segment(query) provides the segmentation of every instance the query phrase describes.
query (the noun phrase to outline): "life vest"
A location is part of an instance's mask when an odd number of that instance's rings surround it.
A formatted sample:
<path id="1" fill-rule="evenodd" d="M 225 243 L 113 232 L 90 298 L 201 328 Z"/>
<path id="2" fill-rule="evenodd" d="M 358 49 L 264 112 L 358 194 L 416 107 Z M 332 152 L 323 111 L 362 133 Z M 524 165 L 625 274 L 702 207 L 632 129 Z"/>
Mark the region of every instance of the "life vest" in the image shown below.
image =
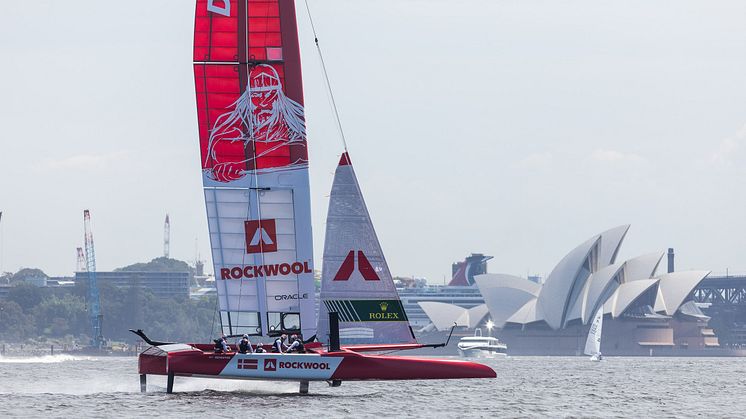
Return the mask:
<path id="1" fill-rule="evenodd" d="M 272 353 L 273 352 L 282 352 L 282 347 L 283 343 L 281 338 L 278 338 L 274 341 Z"/>
<path id="2" fill-rule="evenodd" d="M 214 346 L 214 350 L 216 353 L 220 353 L 223 352 L 223 345 L 221 340 L 219 339 L 215 339 L 214 341 L 215 345 Z"/>
<path id="3" fill-rule="evenodd" d="M 241 340 L 239 344 L 239 348 L 238 348 L 240 353 L 244 354 L 250 351 L 249 347 L 250 349 L 249 343 L 247 340 Z"/>

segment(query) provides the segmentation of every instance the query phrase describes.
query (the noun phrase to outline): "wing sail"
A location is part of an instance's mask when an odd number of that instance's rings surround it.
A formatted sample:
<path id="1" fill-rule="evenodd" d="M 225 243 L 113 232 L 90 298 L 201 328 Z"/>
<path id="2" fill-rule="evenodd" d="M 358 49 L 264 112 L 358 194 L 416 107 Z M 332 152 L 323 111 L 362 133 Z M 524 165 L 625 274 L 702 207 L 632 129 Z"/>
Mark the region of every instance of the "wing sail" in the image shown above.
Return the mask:
<path id="1" fill-rule="evenodd" d="M 340 341 L 346 344 L 411 344 L 416 342 L 394 284 L 357 181 L 349 156 L 344 153 L 335 172 L 328 211 L 322 275 L 321 299 L 317 337 L 323 342 L 328 342 L 328 312 L 337 311 L 340 317 Z"/>
<path id="2" fill-rule="evenodd" d="M 298 331 L 309 337 L 315 333 L 313 265 L 307 150 L 300 61 L 294 4 L 293 0 L 196 0 L 194 43 L 194 70 L 203 181 L 223 333 L 263 335 L 279 330 Z"/>

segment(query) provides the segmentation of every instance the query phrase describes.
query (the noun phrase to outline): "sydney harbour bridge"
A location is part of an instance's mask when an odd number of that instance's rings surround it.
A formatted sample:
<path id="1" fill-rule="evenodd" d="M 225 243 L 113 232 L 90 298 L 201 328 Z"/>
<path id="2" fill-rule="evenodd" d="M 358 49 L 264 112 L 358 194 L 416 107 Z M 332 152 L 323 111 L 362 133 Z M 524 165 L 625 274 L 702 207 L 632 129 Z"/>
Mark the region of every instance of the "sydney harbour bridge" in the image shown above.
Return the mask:
<path id="1" fill-rule="evenodd" d="M 702 307 L 704 313 L 711 317 L 710 325 L 715 331 L 720 341 L 721 345 L 746 347 L 746 275 L 728 275 L 724 276 L 707 276 L 692 293 L 695 302 Z"/>

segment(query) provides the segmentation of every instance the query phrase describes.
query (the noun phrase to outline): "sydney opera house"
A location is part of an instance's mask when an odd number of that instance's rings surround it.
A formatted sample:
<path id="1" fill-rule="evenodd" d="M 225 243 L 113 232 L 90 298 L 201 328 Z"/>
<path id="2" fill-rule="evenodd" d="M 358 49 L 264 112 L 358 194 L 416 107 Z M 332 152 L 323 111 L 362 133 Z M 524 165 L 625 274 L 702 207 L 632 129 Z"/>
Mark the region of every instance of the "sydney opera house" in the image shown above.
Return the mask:
<path id="1" fill-rule="evenodd" d="M 572 250 L 557 264 L 541 285 L 523 278 L 505 274 L 485 274 L 476 276 L 476 282 L 486 303 L 486 310 L 446 310 L 440 305 L 422 306 L 436 325 L 458 320 L 461 325 L 473 327 L 483 319 L 475 319 L 488 310 L 489 316 L 498 329 L 497 334 L 508 346 L 508 353 L 519 355 L 581 355 L 592 319 L 597 310 L 603 310 L 604 316 L 601 350 L 605 355 L 701 355 L 718 347 L 717 338 L 707 324 L 709 320 L 688 297 L 696 286 L 708 275 L 710 271 L 690 271 L 656 274 L 664 252 L 646 254 L 624 261 L 616 261 L 619 250 L 630 226 L 623 225 L 595 235 Z"/>

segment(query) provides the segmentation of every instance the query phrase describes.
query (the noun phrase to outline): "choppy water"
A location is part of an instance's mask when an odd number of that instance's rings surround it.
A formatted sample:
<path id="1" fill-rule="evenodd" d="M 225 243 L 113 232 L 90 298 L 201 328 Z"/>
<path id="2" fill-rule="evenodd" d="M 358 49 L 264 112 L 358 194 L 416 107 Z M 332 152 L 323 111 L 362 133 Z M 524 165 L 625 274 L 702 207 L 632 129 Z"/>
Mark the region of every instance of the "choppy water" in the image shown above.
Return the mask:
<path id="1" fill-rule="evenodd" d="M 311 383 L 310 394 L 301 396 L 296 383 L 282 383 L 176 378 L 175 394 L 165 394 L 165 377 L 149 377 L 149 393 L 140 394 L 135 358 L 97 358 L 57 355 L 22 359 L 0 358 L 0 417 L 131 417 L 156 414 L 165 417 L 189 417 L 200 416 L 241 418 L 286 417 L 465 417 L 695 417 L 742 417 L 746 401 L 746 359 L 706 358 L 609 358 L 599 363 L 590 362 L 586 358 L 536 357 L 518 357 L 484 361 L 498 372 L 497 380 L 473 380 L 343 383 L 341 388 L 330 388 L 324 383 Z"/>

